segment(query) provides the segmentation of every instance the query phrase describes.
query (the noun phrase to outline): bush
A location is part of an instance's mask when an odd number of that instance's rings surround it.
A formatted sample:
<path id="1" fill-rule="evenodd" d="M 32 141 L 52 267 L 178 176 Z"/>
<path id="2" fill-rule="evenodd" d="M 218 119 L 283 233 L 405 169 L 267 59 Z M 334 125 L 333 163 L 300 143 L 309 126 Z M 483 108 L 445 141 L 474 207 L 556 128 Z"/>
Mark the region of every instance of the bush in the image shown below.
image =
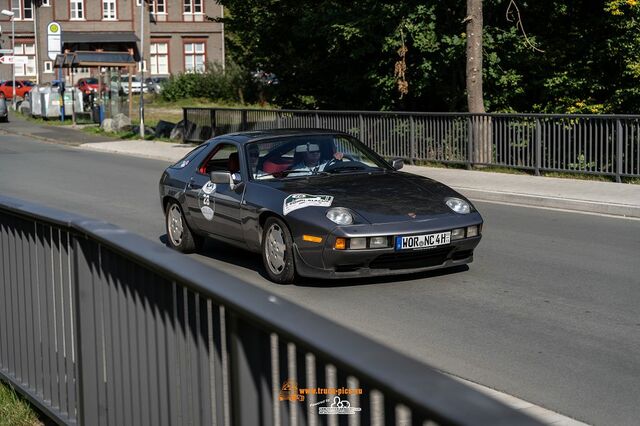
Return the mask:
<path id="1" fill-rule="evenodd" d="M 173 76 L 163 85 L 161 96 L 165 101 L 175 101 L 186 98 L 206 98 L 213 101 L 222 102 L 244 102 L 244 93 L 248 90 L 253 93 L 250 75 L 240 67 L 231 62 L 224 71 L 221 65 L 216 63 L 207 63 L 203 73 L 184 73 Z"/>

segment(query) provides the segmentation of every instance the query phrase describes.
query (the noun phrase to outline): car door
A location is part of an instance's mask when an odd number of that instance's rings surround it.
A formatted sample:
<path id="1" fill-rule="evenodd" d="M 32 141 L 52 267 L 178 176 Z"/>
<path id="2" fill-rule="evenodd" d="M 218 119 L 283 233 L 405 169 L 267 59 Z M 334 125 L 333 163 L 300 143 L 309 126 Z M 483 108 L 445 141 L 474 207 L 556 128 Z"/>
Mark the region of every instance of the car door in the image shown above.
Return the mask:
<path id="1" fill-rule="evenodd" d="M 211 152 L 199 166 L 188 183 L 186 194 L 187 203 L 193 224 L 201 231 L 213 236 L 217 236 L 239 241 L 243 239 L 241 224 L 241 204 L 244 186 L 232 187 L 231 182 L 214 184 L 210 182 L 210 172 L 214 171 L 223 172 L 239 172 L 239 170 L 230 169 L 230 162 L 234 162 L 233 157 L 237 158 L 239 149 L 238 145 L 232 142 L 222 141 L 212 146 Z M 236 164 L 240 163 L 235 159 Z"/>

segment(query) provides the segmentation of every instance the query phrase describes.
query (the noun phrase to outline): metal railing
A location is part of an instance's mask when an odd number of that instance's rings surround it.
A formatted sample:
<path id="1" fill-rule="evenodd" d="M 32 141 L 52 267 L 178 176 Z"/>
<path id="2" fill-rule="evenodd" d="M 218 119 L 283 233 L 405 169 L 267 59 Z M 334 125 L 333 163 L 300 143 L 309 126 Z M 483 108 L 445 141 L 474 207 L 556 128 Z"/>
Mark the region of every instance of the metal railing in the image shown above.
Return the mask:
<path id="1" fill-rule="evenodd" d="M 540 172 L 564 172 L 613 176 L 619 182 L 622 177 L 640 177 L 640 115 L 577 115 L 509 114 L 431 113 L 275 110 L 216 108 L 183 108 L 186 129 L 184 142 L 202 142 L 215 135 L 241 131 L 286 128 L 325 128 L 347 132 L 357 137 L 382 156 L 405 158 L 411 162 L 428 161 L 467 165 L 488 165 Z"/>
<path id="2" fill-rule="evenodd" d="M 336 424 L 349 417 L 349 424 L 422 424 L 429 420 L 442 424 L 465 424 L 522 425 L 539 423 L 420 363 L 256 287 L 111 225 L 0 195 L 0 375 L 59 424 L 106 425 L 296 425 Z M 320 415 L 318 410 L 336 395 L 307 394 L 303 401 L 281 401 L 293 395 L 283 383 L 298 383 L 297 400 L 301 389 L 360 389 L 362 394 L 340 395 L 353 408 L 359 408 L 358 416 Z"/>

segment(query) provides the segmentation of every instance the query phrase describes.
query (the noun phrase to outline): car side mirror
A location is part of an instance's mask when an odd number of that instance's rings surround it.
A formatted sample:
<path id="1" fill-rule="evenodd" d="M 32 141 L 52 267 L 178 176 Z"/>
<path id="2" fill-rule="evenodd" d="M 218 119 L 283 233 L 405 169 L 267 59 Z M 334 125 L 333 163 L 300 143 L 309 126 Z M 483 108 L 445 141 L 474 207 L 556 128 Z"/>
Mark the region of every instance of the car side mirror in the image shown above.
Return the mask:
<path id="1" fill-rule="evenodd" d="M 231 182 L 231 178 L 229 173 L 227 172 L 221 172 L 215 171 L 210 173 L 210 180 L 212 183 L 221 184 L 230 184 Z"/>
<path id="2" fill-rule="evenodd" d="M 404 164 L 404 163 L 403 159 L 399 158 L 397 158 L 392 160 L 392 166 L 395 170 L 399 170 L 403 168 Z"/>

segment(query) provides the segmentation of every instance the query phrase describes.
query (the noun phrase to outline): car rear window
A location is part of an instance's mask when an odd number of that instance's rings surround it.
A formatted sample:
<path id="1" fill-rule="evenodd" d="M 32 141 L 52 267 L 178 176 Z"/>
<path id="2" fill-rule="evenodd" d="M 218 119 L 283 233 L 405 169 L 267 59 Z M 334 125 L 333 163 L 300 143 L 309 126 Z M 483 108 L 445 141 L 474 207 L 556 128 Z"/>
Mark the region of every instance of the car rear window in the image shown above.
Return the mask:
<path id="1" fill-rule="evenodd" d="M 200 145 L 191 151 L 184 157 L 176 163 L 171 166 L 171 168 L 173 168 L 180 169 L 185 167 L 209 144 L 205 143 Z"/>

